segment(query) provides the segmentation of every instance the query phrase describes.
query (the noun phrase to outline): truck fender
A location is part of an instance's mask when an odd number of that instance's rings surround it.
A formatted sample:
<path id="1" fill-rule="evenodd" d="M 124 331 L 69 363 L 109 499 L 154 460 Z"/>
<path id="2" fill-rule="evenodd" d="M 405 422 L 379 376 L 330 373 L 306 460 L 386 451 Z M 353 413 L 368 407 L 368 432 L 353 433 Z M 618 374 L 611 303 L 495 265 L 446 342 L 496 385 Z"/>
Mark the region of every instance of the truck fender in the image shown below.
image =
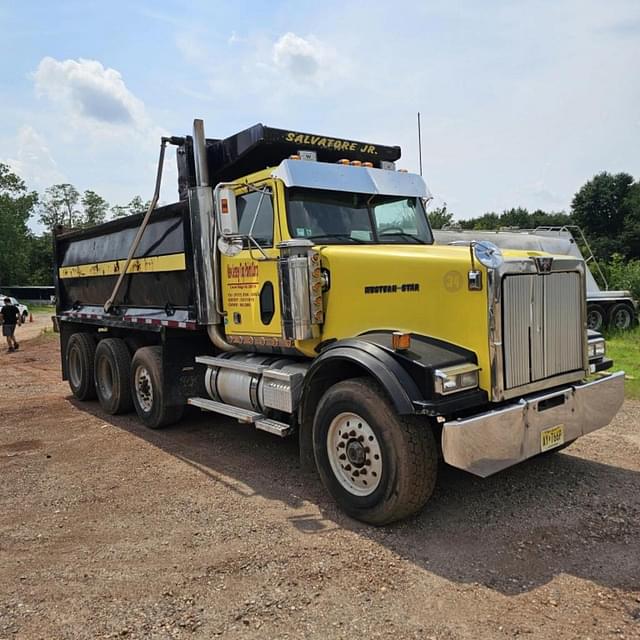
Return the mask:
<path id="1" fill-rule="evenodd" d="M 313 419 L 318 402 L 329 387 L 340 381 L 356 377 L 369 376 L 376 380 L 386 392 L 397 413 L 401 415 L 414 413 L 413 401 L 423 399 L 417 386 L 408 373 L 389 353 L 375 343 L 357 339 L 351 339 L 334 343 L 324 350 L 315 360 L 305 376 L 299 414 L 299 437 L 300 459 L 303 470 L 310 471 L 315 469 L 312 438 Z"/>

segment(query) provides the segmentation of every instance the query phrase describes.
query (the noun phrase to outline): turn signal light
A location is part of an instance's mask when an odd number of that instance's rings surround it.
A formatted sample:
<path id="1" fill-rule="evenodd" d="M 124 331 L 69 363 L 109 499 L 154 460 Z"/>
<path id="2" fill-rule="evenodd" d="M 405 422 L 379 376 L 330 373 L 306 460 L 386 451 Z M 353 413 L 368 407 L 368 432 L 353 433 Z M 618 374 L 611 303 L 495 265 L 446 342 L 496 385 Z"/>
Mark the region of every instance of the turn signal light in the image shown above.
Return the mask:
<path id="1" fill-rule="evenodd" d="M 411 343 L 411 336 L 409 333 L 399 332 L 393 332 L 392 337 L 392 348 L 396 351 L 404 351 L 410 349 Z"/>

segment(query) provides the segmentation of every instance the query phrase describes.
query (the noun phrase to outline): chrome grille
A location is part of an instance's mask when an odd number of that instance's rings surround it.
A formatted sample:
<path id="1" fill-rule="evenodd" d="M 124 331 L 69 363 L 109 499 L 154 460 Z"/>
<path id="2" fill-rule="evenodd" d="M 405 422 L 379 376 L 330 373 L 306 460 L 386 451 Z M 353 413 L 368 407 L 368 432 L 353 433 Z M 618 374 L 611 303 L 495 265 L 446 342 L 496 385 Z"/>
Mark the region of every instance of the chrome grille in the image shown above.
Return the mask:
<path id="1" fill-rule="evenodd" d="M 503 332 L 505 387 L 509 389 L 571 371 L 583 369 L 583 329 L 581 317 L 581 280 L 578 272 L 557 272 L 543 275 L 535 274 L 507 275 L 503 281 Z"/>

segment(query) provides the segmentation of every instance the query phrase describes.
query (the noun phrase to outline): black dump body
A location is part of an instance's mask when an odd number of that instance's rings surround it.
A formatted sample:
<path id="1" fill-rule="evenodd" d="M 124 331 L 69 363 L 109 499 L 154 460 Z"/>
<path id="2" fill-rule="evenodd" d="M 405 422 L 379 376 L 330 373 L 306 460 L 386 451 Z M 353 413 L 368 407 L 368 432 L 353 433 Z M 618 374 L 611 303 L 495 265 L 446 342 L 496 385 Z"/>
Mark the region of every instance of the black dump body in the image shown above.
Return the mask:
<path id="1" fill-rule="evenodd" d="M 182 319 L 195 318 L 195 296 L 188 202 L 180 202 L 159 208 L 153 213 L 118 294 L 114 316 L 125 315 L 133 308 L 140 310 L 155 308 L 172 317 L 178 310 Z M 103 306 L 111 294 L 143 217 L 136 214 L 87 229 L 58 233 L 55 238 L 55 256 L 57 307 L 58 313 Z"/>

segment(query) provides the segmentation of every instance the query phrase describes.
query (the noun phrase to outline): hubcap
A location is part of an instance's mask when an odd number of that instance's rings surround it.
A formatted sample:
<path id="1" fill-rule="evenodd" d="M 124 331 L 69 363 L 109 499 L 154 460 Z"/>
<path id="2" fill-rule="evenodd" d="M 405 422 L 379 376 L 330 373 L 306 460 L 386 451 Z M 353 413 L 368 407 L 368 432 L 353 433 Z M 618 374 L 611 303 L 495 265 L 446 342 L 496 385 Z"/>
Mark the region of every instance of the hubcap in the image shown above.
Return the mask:
<path id="1" fill-rule="evenodd" d="M 146 412 L 150 412 L 153 405 L 153 389 L 150 375 L 145 366 L 137 366 L 135 374 L 135 388 L 136 396 L 139 406 Z"/>
<path id="2" fill-rule="evenodd" d="M 78 349 L 74 347 L 72 347 L 69 352 L 69 374 L 70 380 L 72 384 L 76 389 L 80 387 L 81 381 L 81 372 L 80 357 Z"/>
<path id="3" fill-rule="evenodd" d="M 592 310 L 588 312 L 588 320 L 587 324 L 589 329 L 596 330 L 600 329 L 603 323 L 603 319 L 601 314 L 597 311 Z"/>
<path id="4" fill-rule="evenodd" d="M 613 325 L 618 329 L 626 329 L 630 327 L 631 321 L 631 317 L 629 312 L 625 309 L 619 309 L 615 315 Z"/>
<path id="5" fill-rule="evenodd" d="M 98 383 L 102 397 L 106 399 L 111 399 L 113 392 L 113 372 L 111 366 L 111 364 L 107 358 L 103 356 L 99 360 L 97 369 L 98 375 Z"/>
<path id="6" fill-rule="evenodd" d="M 380 445 L 374 432 L 367 422 L 361 417 L 353 413 L 341 413 L 333 419 L 329 427 L 327 437 L 327 450 L 329 462 L 334 475 L 343 487 L 350 493 L 360 496 L 367 496 L 374 492 L 380 483 L 382 472 L 382 455 Z"/>

